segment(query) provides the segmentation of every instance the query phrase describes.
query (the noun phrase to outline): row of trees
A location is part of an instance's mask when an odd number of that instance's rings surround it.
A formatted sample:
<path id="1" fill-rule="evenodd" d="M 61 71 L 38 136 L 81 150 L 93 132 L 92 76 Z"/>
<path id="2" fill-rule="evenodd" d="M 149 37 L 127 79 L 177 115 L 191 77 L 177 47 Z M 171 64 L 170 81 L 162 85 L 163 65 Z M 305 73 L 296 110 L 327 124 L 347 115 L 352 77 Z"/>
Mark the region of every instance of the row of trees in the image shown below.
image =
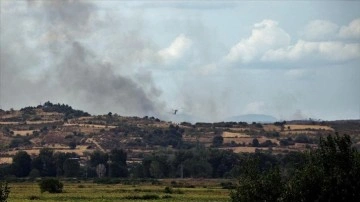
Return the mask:
<path id="1" fill-rule="evenodd" d="M 25 151 L 19 151 L 13 158 L 13 164 L 0 167 L 0 178 L 6 176 L 12 175 L 16 177 L 78 177 L 89 178 L 106 176 L 111 177 L 155 178 L 173 178 L 190 177 L 197 178 L 201 177 L 208 178 L 229 178 L 236 177 L 249 159 L 258 158 L 260 163 L 259 166 L 264 170 L 274 165 L 278 165 L 282 167 L 286 170 L 290 170 L 304 162 L 304 154 L 295 152 L 291 152 L 285 155 L 274 155 L 266 153 L 261 153 L 249 154 L 245 153 L 241 154 L 236 154 L 231 151 L 205 148 L 199 144 L 197 147 L 186 150 L 180 150 L 175 152 L 167 150 L 158 151 L 158 152 L 144 156 L 141 162 L 127 165 L 127 153 L 123 150 L 115 149 L 108 153 L 97 151 L 90 154 L 87 159 L 80 160 L 78 156 L 74 153 L 68 153 L 54 152 L 50 149 L 42 149 L 37 157 L 31 158 Z"/>
<path id="2" fill-rule="evenodd" d="M 53 177 L 57 176 L 70 177 L 95 177 L 99 175 L 96 169 L 100 165 L 105 168 L 104 173 L 111 177 L 127 177 L 128 175 L 126 160 L 127 156 L 126 151 L 115 149 L 108 154 L 97 151 L 89 155 L 89 160 L 82 166 L 80 166 L 80 159 L 78 155 L 74 153 L 69 153 L 55 152 L 49 148 L 40 149 L 39 155 L 33 158 L 27 153 L 23 151 L 17 152 L 13 159 L 12 164 L 0 167 L 0 177 L 12 175 L 16 177 Z"/>

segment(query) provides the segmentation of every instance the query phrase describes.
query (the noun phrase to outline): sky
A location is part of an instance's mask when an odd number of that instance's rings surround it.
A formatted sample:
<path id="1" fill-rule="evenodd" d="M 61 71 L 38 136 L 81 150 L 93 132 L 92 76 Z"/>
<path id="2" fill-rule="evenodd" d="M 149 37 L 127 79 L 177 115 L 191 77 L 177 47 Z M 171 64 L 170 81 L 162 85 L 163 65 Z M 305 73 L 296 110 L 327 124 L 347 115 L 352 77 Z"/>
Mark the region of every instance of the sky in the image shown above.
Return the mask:
<path id="1" fill-rule="evenodd" d="M 273 116 L 280 120 L 307 119 L 335 120 L 344 119 L 360 119 L 360 1 L 150 1 L 76 1 L 0 0 L 0 39 L 0 108 L 6 109 L 40 105 L 45 102 L 64 103 L 93 114 L 104 114 L 110 112 L 125 116 L 152 116 L 171 121 L 173 109 L 179 109 L 178 114 L 208 121 L 220 121 L 232 116 L 247 114 L 265 114 Z"/>

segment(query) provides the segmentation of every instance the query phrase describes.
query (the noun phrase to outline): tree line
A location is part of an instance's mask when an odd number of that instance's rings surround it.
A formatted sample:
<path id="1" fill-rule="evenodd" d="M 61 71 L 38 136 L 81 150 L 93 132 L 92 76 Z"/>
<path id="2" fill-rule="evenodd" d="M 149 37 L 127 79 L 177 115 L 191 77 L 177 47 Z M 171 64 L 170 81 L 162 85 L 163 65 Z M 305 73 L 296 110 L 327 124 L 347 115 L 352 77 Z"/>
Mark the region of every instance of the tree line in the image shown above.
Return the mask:
<path id="1" fill-rule="evenodd" d="M 14 155 L 12 164 L 0 166 L 0 178 L 15 177 L 21 178 L 26 177 L 34 178 L 39 177 L 66 177 L 89 178 L 105 177 L 124 178 L 227 178 L 235 178 L 241 173 L 243 168 L 250 159 L 259 159 L 259 167 L 264 170 L 276 165 L 280 166 L 289 172 L 296 167 L 305 162 L 306 155 L 298 152 L 291 152 L 284 154 L 274 155 L 268 152 L 244 153 L 237 154 L 229 150 L 223 150 L 215 148 L 207 148 L 202 145 L 198 145 L 192 149 L 172 150 L 163 149 L 143 156 L 142 161 L 128 163 L 127 152 L 122 149 L 114 149 L 107 153 L 99 151 L 95 151 L 82 158 L 75 153 L 70 153 L 54 152 L 52 149 L 46 148 L 41 149 L 39 155 L 32 157 L 24 151 L 19 151 Z"/>

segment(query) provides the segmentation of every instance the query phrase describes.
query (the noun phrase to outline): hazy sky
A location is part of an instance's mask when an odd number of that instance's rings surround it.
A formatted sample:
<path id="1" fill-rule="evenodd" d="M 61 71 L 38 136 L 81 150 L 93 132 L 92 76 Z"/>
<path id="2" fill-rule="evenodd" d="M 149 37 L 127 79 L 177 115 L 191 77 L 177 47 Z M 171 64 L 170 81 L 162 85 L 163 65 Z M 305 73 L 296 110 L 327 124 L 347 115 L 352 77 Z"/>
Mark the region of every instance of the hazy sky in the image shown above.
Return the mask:
<path id="1" fill-rule="evenodd" d="M 154 116 L 166 119 L 171 115 L 172 109 L 179 109 L 179 113 L 197 117 L 210 121 L 218 121 L 227 117 L 244 114 L 268 114 L 280 119 L 292 119 L 315 118 L 328 120 L 339 119 L 360 119 L 360 1 L 88 1 L 37 1 L 33 0 L 19 1 L 1 0 L 1 29 L 0 33 L 1 57 L 0 104 L 3 109 L 37 105 L 49 100 L 55 103 L 65 103 L 93 114 L 103 114 L 110 111 L 121 115 Z"/>

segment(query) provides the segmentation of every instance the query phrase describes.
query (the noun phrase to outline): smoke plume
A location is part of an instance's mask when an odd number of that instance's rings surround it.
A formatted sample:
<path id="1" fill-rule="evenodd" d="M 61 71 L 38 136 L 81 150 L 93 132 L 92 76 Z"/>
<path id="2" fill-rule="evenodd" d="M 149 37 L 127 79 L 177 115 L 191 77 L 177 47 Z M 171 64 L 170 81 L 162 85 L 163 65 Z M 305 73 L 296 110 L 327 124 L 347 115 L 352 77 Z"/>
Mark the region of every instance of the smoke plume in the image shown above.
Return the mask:
<path id="1" fill-rule="evenodd" d="M 55 102 L 63 102 L 93 113 L 104 113 L 111 111 L 125 115 L 160 115 L 164 104 L 159 98 L 161 92 L 154 84 L 151 73 L 142 69 L 141 62 L 144 58 L 144 51 L 150 48 L 151 41 L 144 38 L 139 32 L 141 23 L 137 23 L 131 26 L 125 26 L 121 18 L 114 19 L 101 12 L 89 1 L 68 1 L 43 1 L 13 2 L 3 2 L 1 8 L 1 88 L 0 101 L 3 108 L 22 107 L 24 103 L 35 105 L 48 100 Z M 108 43 L 118 45 L 115 50 L 108 47 Z M 18 4 L 23 4 L 20 10 Z M 19 15 L 16 19 L 13 15 Z"/>

